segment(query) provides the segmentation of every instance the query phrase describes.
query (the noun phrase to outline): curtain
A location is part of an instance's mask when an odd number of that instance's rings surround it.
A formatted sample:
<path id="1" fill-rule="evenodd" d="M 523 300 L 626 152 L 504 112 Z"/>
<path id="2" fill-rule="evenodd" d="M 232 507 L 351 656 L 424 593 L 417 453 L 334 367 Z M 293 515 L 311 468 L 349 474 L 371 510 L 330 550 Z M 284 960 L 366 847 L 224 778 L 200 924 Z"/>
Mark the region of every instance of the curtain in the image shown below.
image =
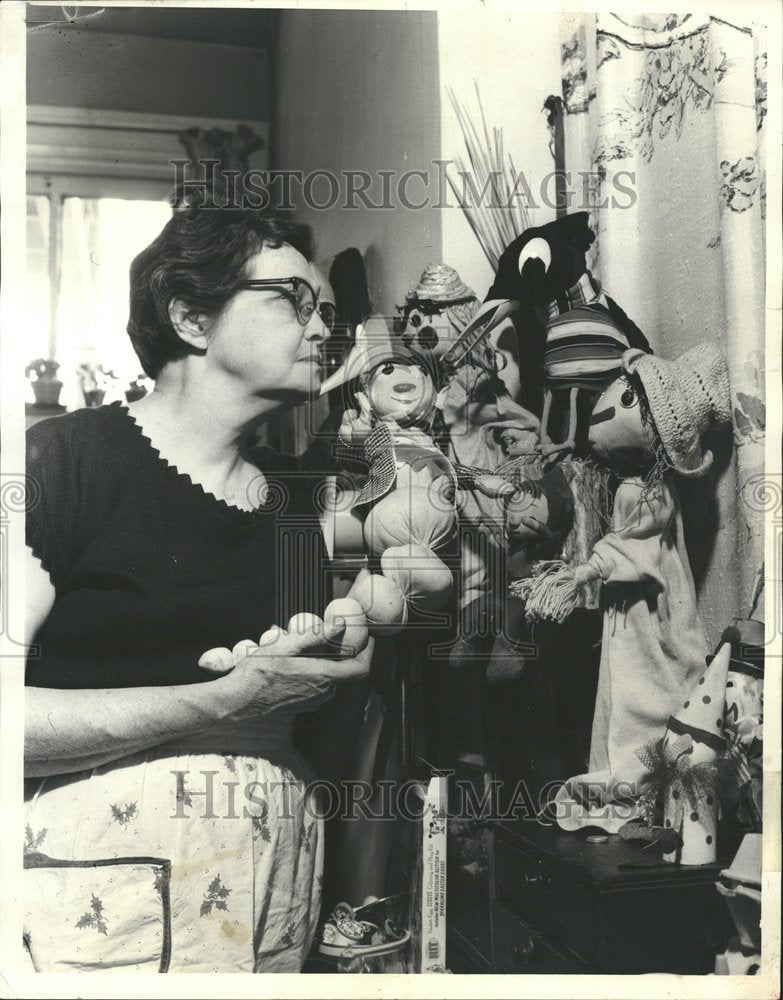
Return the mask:
<path id="1" fill-rule="evenodd" d="M 763 576 L 764 347 L 766 46 L 764 26 L 692 14 L 601 14 L 563 15 L 561 45 L 566 170 L 591 200 L 591 224 L 598 234 L 589 263 L 606 290 L 644 331 L 656 353 L 673 360 L 699 341 L 715 341 L 728 358 L 734 418 L 733 442 L 725 435 L 712 441 L 715 463 L 709 477 L 680 485 L 688 545 L 703 620 L 713 642 L 733 617 L 762 616 L 760 587 Z"/>

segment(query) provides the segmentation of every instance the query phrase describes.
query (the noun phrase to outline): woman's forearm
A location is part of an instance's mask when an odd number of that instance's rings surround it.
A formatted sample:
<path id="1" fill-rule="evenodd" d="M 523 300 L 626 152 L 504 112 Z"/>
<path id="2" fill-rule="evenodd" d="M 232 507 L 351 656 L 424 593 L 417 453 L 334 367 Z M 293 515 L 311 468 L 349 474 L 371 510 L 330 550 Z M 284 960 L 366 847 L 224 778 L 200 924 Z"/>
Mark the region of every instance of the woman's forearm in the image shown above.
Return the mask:
<path id="1" fill-rule="evenodd" d="M 254 722 L 273 712 L 309 711 L 332 695 L 335 683 L 363 677 L 369 673 L 374 644 L 371 638 L 358 655 L 348 659 L 331 660 L 313 656 L 277 655 L 260 650 L 239 660 L 228 674 L 201 684 L 97 690 L 65 690 L 30 687 L 26 689 L 26 777 L 37 777 L 74 772 L 105 764 L 139 750 L 151 748 L 185 736 L 208 731 L 221 722 Z"/>
<path id="2" fill-rule="evenodd" d="M 201 684 L 175 686 L 93 690 L 67 690 L 30 687 L 26 689 L 25 752 L 25 776 L 36 777 L 73 772 L 102 765 L 139 750 L 150 748 L 177 738 L 206 730 L 229 716 L 232 705 L 222 678 Z"/>

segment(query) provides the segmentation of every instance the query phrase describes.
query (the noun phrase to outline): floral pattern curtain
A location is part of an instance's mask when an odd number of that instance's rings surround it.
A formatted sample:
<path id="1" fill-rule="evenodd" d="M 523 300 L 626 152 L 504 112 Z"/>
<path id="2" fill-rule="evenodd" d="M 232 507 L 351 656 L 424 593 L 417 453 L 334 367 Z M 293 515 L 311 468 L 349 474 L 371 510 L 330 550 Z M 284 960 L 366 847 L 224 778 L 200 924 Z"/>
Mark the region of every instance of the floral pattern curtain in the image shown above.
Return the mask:
<path id="1" fill-rule="evenodd" d="M 680 485 L 689 551 L 703 619 L 713 641 L 734 616 L 763 617 L 761 583 L 763 576 L 764 349 L 766 44 L 764 26 L 692 14 L 598 14 L 563 15 L 561 50 L 565 123 L 565 164 L 574 184 L 581 183 L 590 191 L 592 225 L 598 234 L 590 264 L 606 289 L 645 332 L 656 353 L 674 359 L 701 340 L 715 341 L 728 357 L 734 416 L 733 443 L 724 435 L 713 442 L 715 464 L 709 477 Z"/>

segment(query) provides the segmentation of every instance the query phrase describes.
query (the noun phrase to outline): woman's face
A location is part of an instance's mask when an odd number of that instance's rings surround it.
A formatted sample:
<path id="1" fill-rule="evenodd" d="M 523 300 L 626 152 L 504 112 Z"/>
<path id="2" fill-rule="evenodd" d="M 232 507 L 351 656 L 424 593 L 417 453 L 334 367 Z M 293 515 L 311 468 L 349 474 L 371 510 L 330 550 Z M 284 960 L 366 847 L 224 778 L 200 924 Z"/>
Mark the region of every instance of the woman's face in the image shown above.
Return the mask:
<path id="1" fill-rule="evenodd" d="M 213 322 L 206 357 L 224 372 L 240 380 L 252 394 L 267 398 L 311 397 L 319 392 L 323 368 L 322 348 L 329 335 L 316 309 L 305 326 L 301 325 L 295 310 L 292 284 L 282 284 L 280 288 L 270 287 L 239 290 Z M 306 280 L 317 294 L 320 290 L 319 279 L 314 269 L 302 255 L 291 246 L 285 244 L 279 248 L 266 247 L 249 262 L 246 272 L 247 279 L 282 279 L 296 277 Z"/>

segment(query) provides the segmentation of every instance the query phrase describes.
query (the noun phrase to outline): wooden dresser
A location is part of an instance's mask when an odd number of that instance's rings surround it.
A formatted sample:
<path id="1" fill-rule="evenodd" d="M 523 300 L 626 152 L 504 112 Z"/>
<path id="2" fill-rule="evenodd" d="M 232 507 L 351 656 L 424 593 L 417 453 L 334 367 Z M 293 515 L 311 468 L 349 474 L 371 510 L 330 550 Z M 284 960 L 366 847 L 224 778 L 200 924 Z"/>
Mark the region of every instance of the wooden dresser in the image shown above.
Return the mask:
<path id="1" fill-rule="evenodd" d="M 726 903 L 714 886 L 721 869 L 728 867 L 739 843 L 722 842 L 716 865 L 685 867 L 665 864 L 615 835 L 598 844 L 585 839 L 597 829 L 568 833 L 525 817 L 524 806 L 514 819 L 455 820 L 450 825 L 447 916 L 449 932 L 447 962 L 453 973 L 628 974 L 655 972 L 702 974 L 714 971 L 715 958 L 735 932 Z M 512 682 L 488 687 L 483 666 L 463 671 L 442 670 L 437 695 L 437 765 L 454 770 L 448 808 L 455 811 L 467 783 L 478 803 L 491 781 L 498 782 L 498 814 L 503 814 L 523 781 L 532 816 L 542 787 L 586 769 L 599 650 L 595 644 L 600 635 L 599 617 L 585 615 L 573 628 L 545 638 L 546 658 L 528 663 Z"/>
<path id="2" fill-rule="evenodd" d="M 728 867 L 734 851 L 725 851 L 716 864 L 691 868 L 646 861 L 639 848 L 611 835 L 605 843 L 589 843 L 584 833 L 570 833 L 528 822 L 517 829 L 498 828 L 494 837 L 493 966 L 495 972 L 508 972 L 629 974 L 651 972 L 702 974 L 714 971 L 715 954 L 722 951 L 734 931 L 726 905 L 714 887 L 721 868 Z"/>
<path id="3" fill-rule="evenodd" d="M 569 833 L 528 821 L 509 824 L 503 822 L 476 824 L 476 836 L 482 841 L 486 867 L 468 866 L 450 863 L 448 888 L 449 968 L 454 972 L 554 974 L 584 973 L 631 974 L 654 972 L 701 974 L 713 972 L 716 953 L 722 952 L 735 931 L 727 907 L 714 886 L 721 869 L 729 866 L 735 845 L 725 845 L 715 864 L 688 868 L 651 861 L 636 846 L 611 835 L 605 843 L 588 843 L 585 832 Z"/>

